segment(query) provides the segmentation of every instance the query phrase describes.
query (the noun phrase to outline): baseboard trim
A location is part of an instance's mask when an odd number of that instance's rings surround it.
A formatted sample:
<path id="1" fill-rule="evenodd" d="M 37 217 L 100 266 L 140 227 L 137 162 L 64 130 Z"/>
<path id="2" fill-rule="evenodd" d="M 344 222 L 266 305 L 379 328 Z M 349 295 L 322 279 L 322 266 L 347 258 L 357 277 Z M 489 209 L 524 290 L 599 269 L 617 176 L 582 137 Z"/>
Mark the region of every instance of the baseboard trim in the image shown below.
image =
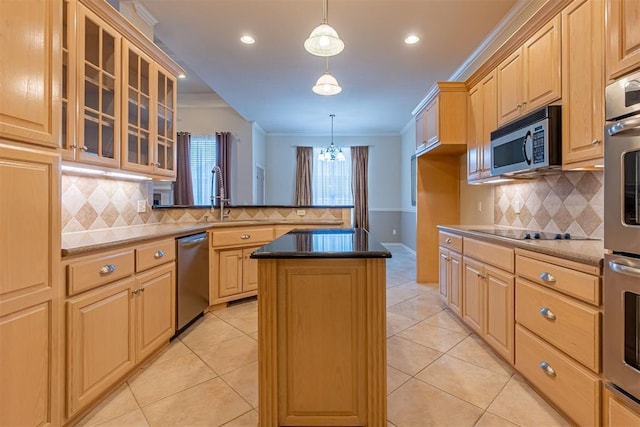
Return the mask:
<path id="1" fill-rule="evenodd" d="M 412 249 L 403 243 L 399 242 L 387 242 L 389 243 L 382 242 L 381 244 L 384 246 L 400 246 L 404 248 L 406 250 L 411 253 L 415 256 L 416 254 L 415 250 Z"/>

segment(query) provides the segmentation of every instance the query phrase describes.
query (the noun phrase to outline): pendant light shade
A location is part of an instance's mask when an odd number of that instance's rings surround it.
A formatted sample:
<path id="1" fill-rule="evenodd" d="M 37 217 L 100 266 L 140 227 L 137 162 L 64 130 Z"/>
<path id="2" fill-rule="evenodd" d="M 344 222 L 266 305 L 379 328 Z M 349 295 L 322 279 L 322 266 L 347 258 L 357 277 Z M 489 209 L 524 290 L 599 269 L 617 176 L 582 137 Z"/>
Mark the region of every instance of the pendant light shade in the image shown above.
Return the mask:
<path id="1" fill-rule="evenodd" d="M 342 90 L 336 79 L 332 76 L 328 70 L 317 80 L 312 89 L 316 94 L 328 96 L 333 95 L 339 94 Z"/>
<path id="2" fill-rule="evenodd" d="M 313 55 L 325 57 L 337 55 L 344 49 L 344 43 L 339 37 L 337 32 L 328 23 L 328 0 L 323 0 L 323 19 L 321 24 L 312 31 L 308 39 L 304 42 L 304 46 L 307 51 Z"/>

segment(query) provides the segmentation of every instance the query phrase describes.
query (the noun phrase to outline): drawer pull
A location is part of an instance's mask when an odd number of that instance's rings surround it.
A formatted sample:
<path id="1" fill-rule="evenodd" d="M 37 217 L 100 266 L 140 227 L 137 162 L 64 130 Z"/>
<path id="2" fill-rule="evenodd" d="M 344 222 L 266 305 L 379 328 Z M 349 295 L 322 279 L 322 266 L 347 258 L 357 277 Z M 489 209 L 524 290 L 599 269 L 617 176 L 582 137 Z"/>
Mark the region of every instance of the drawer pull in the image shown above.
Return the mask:
<path id="1" fill-rule="evenodd" d="M 104 265 L 99 271 L 100 274 L 102 275 L 106 275 L 111 273 L 115 271 L 116 270 L 116 266 L 113 264 L 106 264 L 108 265 Z"/>
<path id="2" fill-rule="evenodd" d="M 249 234 L 242 234 L 241 237 L 241 239 L 245 239 L 244 240 L 252 238 L 251 237 L 251 235 Z"/>
<path id="3" fill-rule="evenodd" d="M 154 258 L 158 259 L 162 258 L 165 254 L 164 251 L 160 250 L 157 250 L 154 254 Z"/>
<path id="4" fill-rule="evenodd" d="M 544 272 L 539 275 L 540 279 L 546 282 L 553 283 L 557 280 L 555 278 L 551 273 L 545 272 Z"/>
<path id="5" fill-rule="evenodd" d="M 450 244 L 452 242 L 451 238 L 446 238 L 445 241 L 445 243 Z"/>
<path id="6" fill-rule="evenodd" d="M 556 376 L 556 372 L 555 371 L 547 362 L 543 361 L 544 362 L 540 362 L 539 367 L 542 369 L 544 373 L 551 377 L 555 377 Z"/>
<path id="7" fill-rule="evenodd" d="M 539 309 L 539 313 L 544 317 L 551 320 L 555 320 L 556 318 L 555 314 L 548 308 L 546 307 L 542 307 Z"/>

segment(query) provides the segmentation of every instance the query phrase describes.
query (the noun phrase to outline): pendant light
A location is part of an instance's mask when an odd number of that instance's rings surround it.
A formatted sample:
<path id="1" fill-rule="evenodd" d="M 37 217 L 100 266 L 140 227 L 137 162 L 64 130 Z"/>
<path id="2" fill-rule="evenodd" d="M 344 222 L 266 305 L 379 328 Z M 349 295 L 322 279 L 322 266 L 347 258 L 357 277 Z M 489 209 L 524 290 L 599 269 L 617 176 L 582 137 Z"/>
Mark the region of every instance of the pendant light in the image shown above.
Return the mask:
<path id="1" fill-rule="evenodd" d="M 334 76 L 329 72 L 328 59 L 326 57 L 326 66 L 324 74 L 318 79 L 312 90 L 317 94 L 325 96 L 329 96 L 338 94 L 342 91 L 341 87 Z"/>
<path id="2" fill-rule="evenodd" d="M 337 32 L 328 23 L 328 0 L 323 0 L 323 19 L 321 24 L 312 31 L 308 39 L 304 42 L 304 46 L 307 51 L 313 55 L 327 57 L 339 54 L 344 48 L 344 43 L 339 37 Z"/>
<path id="3" fill-rule="evenodd" d="M 330 114 L 331 120 L 331 141 L 329 146 L 325 149 L 320 151 L 319 158 L 320 161 L 327 161 L 332 162 L 337 160 L 339 161 L 343 161 L 346 159 L 344 154 L 341 148 L 334 145 L 333 138 L 333 123 L 335 114 Z"/>

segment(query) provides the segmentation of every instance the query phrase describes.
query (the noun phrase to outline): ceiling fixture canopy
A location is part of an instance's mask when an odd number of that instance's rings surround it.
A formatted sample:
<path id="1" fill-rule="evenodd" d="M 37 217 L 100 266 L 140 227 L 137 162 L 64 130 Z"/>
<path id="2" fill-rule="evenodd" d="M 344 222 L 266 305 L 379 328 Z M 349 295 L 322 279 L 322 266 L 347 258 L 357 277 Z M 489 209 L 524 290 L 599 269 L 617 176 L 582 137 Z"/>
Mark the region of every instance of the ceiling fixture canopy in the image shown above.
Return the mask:
<path id="1" fill-rule="evenodd" d="M 308 39 L 304 42 L 304 46 L 307 51 L 313 55 L 325 57 L 337 55 L 344 49 L 344 43 L 339 37 L 337 32 L 328 23 L 328 0 L 323 0 L 323 19 L 321 24 L 312 31 Z"/>
<path id="2" fill-rule="evenodd" d="M 335 114 L 330 114 L 331 120 L 331 142 L 329 146 L 325 149 L 320 151 L 319 158 L 320 161 L 327 161 L 332 162 L 337 160 L 340 161 L 345 161 L 345 156 L 341 148 L 334 145 L 333 138 L 333 123 Z"/>

